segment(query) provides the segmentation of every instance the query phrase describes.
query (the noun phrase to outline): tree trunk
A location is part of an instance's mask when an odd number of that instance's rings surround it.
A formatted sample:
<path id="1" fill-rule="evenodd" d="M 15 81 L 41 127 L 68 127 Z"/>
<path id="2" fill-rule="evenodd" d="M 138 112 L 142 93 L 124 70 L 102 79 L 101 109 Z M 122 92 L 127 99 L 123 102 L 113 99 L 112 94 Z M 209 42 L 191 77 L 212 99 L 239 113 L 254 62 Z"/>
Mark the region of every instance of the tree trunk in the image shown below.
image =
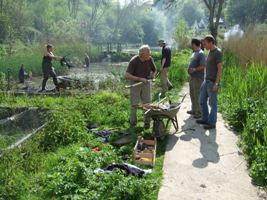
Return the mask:
<path id="1" fill-rule="evenodd" d="M 220 19 L 223 6 L 224 0 L 203 0 L 210 13 L 209 18 L 209 27 L 211 35 L 216 39 L 217 38 L 219 22 Z M 216 17 L 215 20 L 214 22 L 214 17 Z"/>
<path id="2" fill-rule="evenodd" d="M 215 36 L 214 34 L 215 40 L 217 38 L 218 30 L 219 23 L 223 7 L 224 0 L 219 0 L 219 5 L 218 6 L 216 18 L 215 25 L 214 30 L 215 28 Z"/>

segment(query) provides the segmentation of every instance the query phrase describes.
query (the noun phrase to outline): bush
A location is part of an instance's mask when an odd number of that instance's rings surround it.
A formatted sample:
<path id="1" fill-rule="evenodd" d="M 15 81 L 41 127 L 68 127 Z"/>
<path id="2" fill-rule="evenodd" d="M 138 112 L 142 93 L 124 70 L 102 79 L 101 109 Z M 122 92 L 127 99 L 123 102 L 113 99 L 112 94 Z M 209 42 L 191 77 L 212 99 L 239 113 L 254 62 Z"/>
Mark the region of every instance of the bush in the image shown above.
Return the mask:
<path id="1" fill-rule="evenodd" d="M 44 134 L 44 135 L 41 141 L 41 146 L 45 149 L 52 149 L 52 150 L 62 145 L 67 145 L 81 141 L 86 137 L 86 124 L 83 117 L 80 112 L 76 111 L 70 111 L 66 110 L 64 111 L 54 111 L 49 114 L 47 118 L 48 120 L 47 124 L 43 130 Z"/>
<path id="2" fill-rule="evenodd" d="M 7 90 L 7 84 L 6 77 L 4 73 L 0 72 L 0 91 L 4 91 Z"/>
<path id="3" fill-rule="evenodd" d="M 253 160 L 251 164 L 250 175 L 254 178 L 255 182 L 256 183 L 260 185 L 267 185 L 267 146 L 257 145 L 256 145 L 253 150 L 252 154 Z"/>

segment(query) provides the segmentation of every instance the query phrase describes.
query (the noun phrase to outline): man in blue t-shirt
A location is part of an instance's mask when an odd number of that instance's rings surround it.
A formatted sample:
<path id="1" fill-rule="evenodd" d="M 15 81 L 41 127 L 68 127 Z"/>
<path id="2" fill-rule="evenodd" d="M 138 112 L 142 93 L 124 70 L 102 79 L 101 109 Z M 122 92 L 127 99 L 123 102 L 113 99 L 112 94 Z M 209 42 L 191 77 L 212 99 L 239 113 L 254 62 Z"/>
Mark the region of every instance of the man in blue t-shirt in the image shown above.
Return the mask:
<path id="1" fill-rule="evenodd" d="M 204 70 L 206 62 L 205 56 L 204 53 L 201 48 L 201 41 L 197 39 L 192 39 L 191 43 L 193 51 L 188 68 L 188 72 L 190 76 L 189 82 L 190 90 L 191 104 L 192 102 L 191 110 L 186 113 L 193 115 L 195 119 L 196 118 L 200 118 L 201 116 L 201 110 L 199 102 L 200 88 L 202 83 L 204 79 Z"/>
<path id="2" fill-rule="evenodd" d="M 161 83 L 162 91 L 165 92 L 169 90 L 173 87 L 172 84 L 168 78 L 168 72 L 169 68 L 171 65 L 171 50 L 170 48 L 166 46 L 166 44 L 164 40 L 159 40 L 159 46 L 162 47 L 162 54 L 160 70 L 160 79 Z"/>

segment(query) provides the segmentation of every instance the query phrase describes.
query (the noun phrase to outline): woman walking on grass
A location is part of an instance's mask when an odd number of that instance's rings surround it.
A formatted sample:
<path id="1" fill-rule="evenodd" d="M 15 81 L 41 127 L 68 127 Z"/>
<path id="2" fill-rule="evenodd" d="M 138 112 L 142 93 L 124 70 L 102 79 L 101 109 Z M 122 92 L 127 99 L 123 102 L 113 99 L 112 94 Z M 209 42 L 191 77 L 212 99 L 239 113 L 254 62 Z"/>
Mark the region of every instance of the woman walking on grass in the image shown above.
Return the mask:
<path id="1" fill-rule="evenodd" d="M 55 89 L 58 91 L 59 89 L 58 85 L 57 76 L 52 65 L 52 60 L 54 59 L 59 60 L 63 58 L 59 56 L 55 56 L 53 53 L 53 46 L 51 44 L 47 44 L 49 45 L 46 45 L 46 50 L 43 57 L 42 66 L 43 76 L 42 89 L 38 92 L 42 92 L 45 91 L 46 84 L 49 77 L 50 75 L 53 79 L 54 85 L 55 85 Z"/>

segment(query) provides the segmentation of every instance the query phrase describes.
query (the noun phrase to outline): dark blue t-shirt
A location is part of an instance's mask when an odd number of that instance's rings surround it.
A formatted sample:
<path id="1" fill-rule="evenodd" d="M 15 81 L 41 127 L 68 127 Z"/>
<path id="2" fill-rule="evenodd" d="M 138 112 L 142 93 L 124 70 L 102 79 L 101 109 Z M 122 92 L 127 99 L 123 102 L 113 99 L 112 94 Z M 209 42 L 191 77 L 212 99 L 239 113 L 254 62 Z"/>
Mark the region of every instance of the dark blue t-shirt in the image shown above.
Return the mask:
<path id="1" fill-rule="evenodd" d="M 165 63 L 163 67 L 165 68 L 166 67 L 170 67 L 171 63 L 171 49 L 169 47 L 165 46 L 162 48 L 162 54 L 161 63 L 164 57 L 166 59 Z"/>

